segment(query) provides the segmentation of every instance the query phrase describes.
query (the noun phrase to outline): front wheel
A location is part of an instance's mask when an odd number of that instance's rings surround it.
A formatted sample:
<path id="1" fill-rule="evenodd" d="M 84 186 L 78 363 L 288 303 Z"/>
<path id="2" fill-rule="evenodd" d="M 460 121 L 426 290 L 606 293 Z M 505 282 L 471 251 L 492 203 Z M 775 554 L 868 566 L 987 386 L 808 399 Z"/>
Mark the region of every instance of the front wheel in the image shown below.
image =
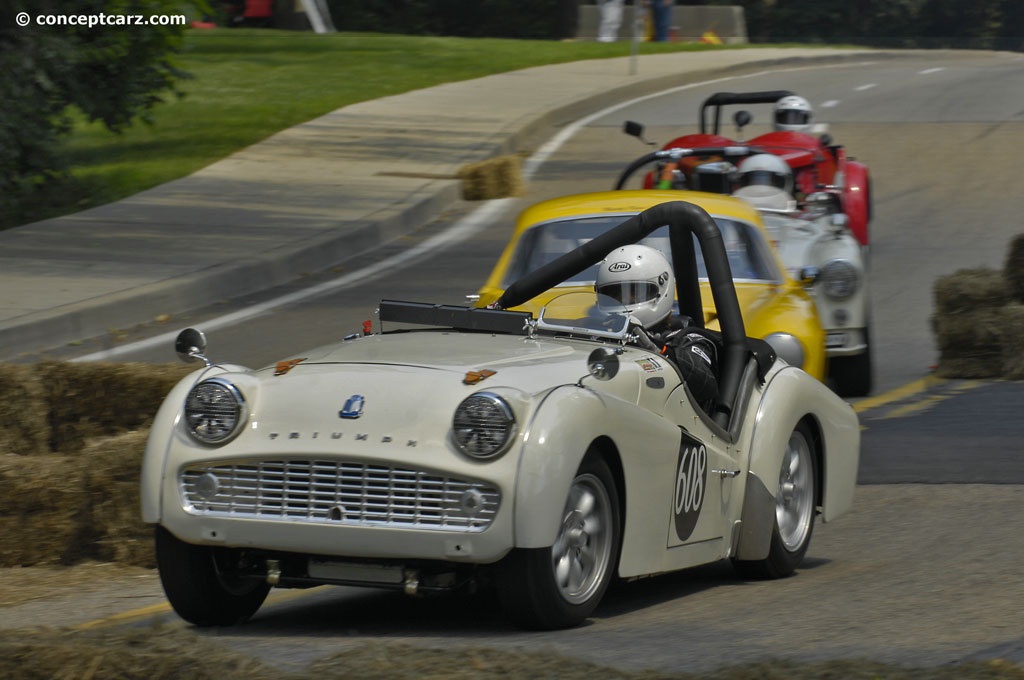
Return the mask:
<path id="1" fill-rule="evenodd" d="M 588 455 L 573 480 L 561 518 L 561 527 L 551 548 L 516 549 L 502 562 L 499 572 L 498 591 L 504 611 L 515 622 L 527 628 L 548 630 L 576 626 L 590 616 L 602 598 L 613 576 L 621 538 L 621 526 L 617 490 L 609 467 L 598 455 Z"/>
<path id="2" fill-rule="evenodd" d="M 271 587 L 262 580 L 241 577 L 231 572 L 238 563 L 238 551 L 184 543 L 161 526 L 157 526 L 155 532 L 156 561 L 162 585 L 168 600 L 177 614 L 185 620 L 198 626 L 218 626 L 231 625 L 245 621 L 260 608 Z"/>
<path id="3" fill-rule="evenodd" d="M 774 525 L 768 557 L 761 560 L 733 560 L 734 566 L 742 577 L 754 579 L 773 579 L 785 577 L 793 573 L 806 554 L 813 530 L 816 511 L 816 488 L 817 478 L 813 439 L 809 426 L 800 422 L 790 435 L 780 468 L 776 498 Z"/>

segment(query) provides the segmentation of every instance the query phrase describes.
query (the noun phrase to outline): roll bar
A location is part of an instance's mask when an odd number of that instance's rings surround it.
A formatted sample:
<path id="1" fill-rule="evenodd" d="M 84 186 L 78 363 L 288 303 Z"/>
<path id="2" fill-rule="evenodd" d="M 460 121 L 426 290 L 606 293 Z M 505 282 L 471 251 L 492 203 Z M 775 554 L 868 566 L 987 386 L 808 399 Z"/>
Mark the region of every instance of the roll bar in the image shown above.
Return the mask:
<path id="1" fill-rule="evenodd" d="M 702 207 L 684 201 L 671 201 L 647 209 L 601 235 L 528 274 L 511 284 L 494 304 L 497 309 L 509 309 L 524 303 L 604 259 L 614 249 L 640 241 L 662 226 L 668 226 L 673 268 L 675 273 L 680 313 L 690 317 L 697 326 L 704 327 L 704 317 L 693 238 L 700 243 L 724 344 L 719 382 L 721 403 L 732 404 L 736 396 L 748 354 L 748 343 L 722 234 L 716 223 Z M 723 428 L 727 426 L 729 413 L 718 413 L 713 417 Z"/>

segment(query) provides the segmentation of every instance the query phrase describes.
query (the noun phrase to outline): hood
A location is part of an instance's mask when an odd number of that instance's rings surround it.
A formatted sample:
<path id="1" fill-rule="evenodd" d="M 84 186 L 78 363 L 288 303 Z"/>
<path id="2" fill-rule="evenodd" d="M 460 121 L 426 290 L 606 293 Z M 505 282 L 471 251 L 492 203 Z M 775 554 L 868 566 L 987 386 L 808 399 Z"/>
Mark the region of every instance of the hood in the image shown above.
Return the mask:
<path id="1" fill-rule="evenodd" d="M 232 381 L 245 396 L 251 415 L 250 427 L 237 440 L 249 439 L 249 445 L 301 450 L 337 447 L 344 438 L 351 446 L 357 436 L 360 450 L 391 450 L 415 441 L 417 446 L 444 446 L 454 410 L 463 399 L 481 389 L 499 389 L 526 405 L 535 394 L 558 384 L 574 383 L 586 373 L 587 346 L 562 341 L 450 331 L 420 331 L 363 337 L 314 350 L 252 373 L 228 373 L 221 376 Z"/>

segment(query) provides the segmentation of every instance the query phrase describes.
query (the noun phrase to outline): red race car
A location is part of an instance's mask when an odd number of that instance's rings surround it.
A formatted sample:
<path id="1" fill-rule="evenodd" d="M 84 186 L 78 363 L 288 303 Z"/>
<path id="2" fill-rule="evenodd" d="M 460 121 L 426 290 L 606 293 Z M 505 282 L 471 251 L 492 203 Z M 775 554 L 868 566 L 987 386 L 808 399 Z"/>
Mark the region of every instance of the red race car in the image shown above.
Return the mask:
<path id="1" fill-rule="evenodd" d="M 700 132 L 675 138 L 663 146 L 662 150 L 746 146 L 760 153 L 771 153 L 784 159 L 793 171 L 797 197 L 824 192 L 834 195 L 839 204 L 839 210 L 848 216 L 850 229 L 861 244 L 869 245 L 869 223 L 872 216 L 869 172 L 866 165 L 848 156 L 842 145 L 834 144 L 829 134 L 825 133 L 815 136 L 811 120 L 811 107 L 805 99 L 785 90 L 742 93 L 720 92 L 712 95 L 702 103 L 700 113 Z M 773 130 L 749 140 L 733 140 L 721 134 L 723 107 L 773 103 Z M 684 177 L 698 176 L 705 165 L 720 163 L 725 159 L 718 157 L 694 157 L 679 169 Z M 753 119 L 747 110 L 737 110 L 733 118 L 739 132 Z M 626 133 L 642 138 L 643 126 L 628 120 L 624 129 Z M 645 186 L 654 186 L 659 180 L 652 175 L 645 182 Z"/>

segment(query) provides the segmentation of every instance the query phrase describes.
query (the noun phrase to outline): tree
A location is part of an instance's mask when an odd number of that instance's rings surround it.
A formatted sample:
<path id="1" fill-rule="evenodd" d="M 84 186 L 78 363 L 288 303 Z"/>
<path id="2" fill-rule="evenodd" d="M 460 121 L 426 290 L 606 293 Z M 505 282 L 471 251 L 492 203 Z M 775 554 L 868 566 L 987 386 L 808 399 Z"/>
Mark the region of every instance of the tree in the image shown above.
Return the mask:
<path id="1" fill-rule="evenodd" d="M 30 200 L 38 189 L 67 172 L 61 160 L 60 143 L 70 128 L 70 111 L 78 108 L 89 121 L 100 121 L 113 131 L 120 131 L 138 119 L 147 120 L 150 112 L 168 94 L 176 94 L 176 82 L 187 75 L 174 66 L 173 55 L 181 46 L 186 25 L 180 0 L 0 0 L 0 102 L 0 224 L 8 224 L 11 211 L 22 201 Z"/>

